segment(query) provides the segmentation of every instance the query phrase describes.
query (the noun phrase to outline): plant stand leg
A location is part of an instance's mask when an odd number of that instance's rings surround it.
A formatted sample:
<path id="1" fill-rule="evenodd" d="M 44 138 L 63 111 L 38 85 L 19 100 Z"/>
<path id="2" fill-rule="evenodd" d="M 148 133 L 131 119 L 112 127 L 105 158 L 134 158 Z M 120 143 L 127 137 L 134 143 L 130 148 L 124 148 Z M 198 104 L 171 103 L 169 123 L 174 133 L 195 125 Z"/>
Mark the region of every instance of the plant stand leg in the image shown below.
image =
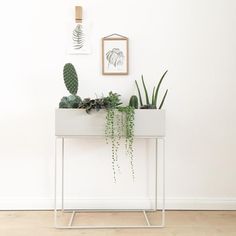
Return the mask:
<path id="1" fill-rule="evenodd" d="M 154 201 L 155 199 L 154 205 L 155 203 L 154 210 L 155 211 L 157 211 L 157 185 L 158 171 L 157 172 L 158 164 L 158 159 L 159 161 L 158 154 L 158 138 L 156 138 L 155 141 L 155 178 L 154 176 L 155 180 L 155 196 Z"/>
<path id="2" fill-rule="evenodd" d="M 138 210 L 116 209 L 112 210 L 104 209 L 100 209 L 96 210 L 96 209 L 90 210 L 86 209 L 82 210 L 72 210 L 64 209 L 64 159 L 65 153 L 64 155 L 65 148 L 64 137 L 61 137 L 61 182 L 62 180 L 61 187 L 61 206 L 60 211 L 63 213 L 71 212 L 72 214 L 67 225 L 58 225 L 57 218 L 58 209 L 57 208 L 57 145 L 58 137 L 56 137 L 55 142 L 55 159 L 54 182 L 55 184 L 54 189 L 55 193 L 54 200 L 54 224 L 55 228 L 60 229 L 112 229 L 145 228 L 163 228 L 165 225 L 165 140 L 163 137 L 155 139 L 155 198 L 154 209 L 146 210 L 142 210 L 136 209 Z M 85 212 L 104 212 L 113 211 L 122 212 L 122 211 L 126 212 L 128 211 L 137 212 L 139 211 L 143 213 L 146 223 L 147 224 L 141 225 L 106 225 L 102 226 L 98 225 L 80 225 L 74 226 L 73 223 L 76 216 L 80 211 Z M 159 158 L 158 157 L 158 142 L 160 138 L 162 140 L 163 148 L 162 171 L 163 176 L 162 177 L 162 199 L 161 220 L 161 224 L 157 225 L 152 225 L 149 220 L 147 212 L 152 211 L 156 212 L 158 207 L 157 206 L 157 176 L 158 178 L 157 170 Z"/>
<path id="3" fill-rule="evenodd" d="M 143 213 L 148 227 L 149 225 L 150 227 L 150 223 L 147 215 L 145 210 L 143 210 Z"/>
<path id="4" fill-rule="evenodd" d="M 61 185 L 62 189 L 61 196 L 62 201 L 61 199 L 62 212 L 64 212 L 64 138 L 62 138 L 62 147 L 61 145 L 62 151 L 61 149 L 62 153 L 62 157 L 61 162 L 62 160 L 61 166 L 62 164 L 61 171 L 61 177 L 62 179 L 61 178 L 62 183 Z"/>
<path id="5" fill-rule="evenodd" d="M 57 221 L 57 215 L 58 211 L 57 206 L 57 170 L 57 145 L 58 139 L 56 136 L 55 141 L 55 148 L 54 153 L 55 157 L 54 162 L 55 166 L 54 164 L 54 224 L 56 228 L 58 228 Z M 63 214 L 64 210 L 64 137 L 62 137 L 61 140 L 61 182 L 61 211 Z"/>
<path id="6" fill-rule="evenodd" d="M 55 143 L 54 158 L 54 227 L 57 228 L 57 136 L 55 139 Z"/>
<path id="7" fill-rule="evenodd" d="M 162 208 L 162 225 L 164 228 L 165 224 L 165 139 L 164 137 L 162 138 L 163 144 L 163 164 L 162 168 L 163 174 L 162 179 L 163 177 L 162 186 L 163 197 Z"/>
<path id="8" fill-rule="evenodd" d="M 69 227 L 72 226 L 73 222 L 76 212 L 74 211 L 73 211 L 68 225 Z"/>

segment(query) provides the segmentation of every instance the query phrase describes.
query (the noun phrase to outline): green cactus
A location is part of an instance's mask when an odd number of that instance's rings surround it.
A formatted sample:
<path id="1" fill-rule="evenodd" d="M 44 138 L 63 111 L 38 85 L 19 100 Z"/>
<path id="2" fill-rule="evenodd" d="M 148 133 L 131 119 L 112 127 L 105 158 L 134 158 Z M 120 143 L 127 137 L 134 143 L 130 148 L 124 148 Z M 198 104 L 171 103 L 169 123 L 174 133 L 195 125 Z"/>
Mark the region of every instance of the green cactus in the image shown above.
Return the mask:
<path id="1" fill-rule="evenodd" d="M 59 104 L 59 108 L 78 108 L 80 103 L 81 103 L 81 99 L 80 97 L 76 95 L 78 90 L 78 79 L 76 71 L 74 67 L 71 63 L 66 63 L 63 70 L 64 82 L 67 89 L 70 92 L 71 96 L 70 94 L 67 98 L 66 96 L 62 98 Z"/>
<path id="2" fill-rule="evenodd" d="M 72 95 L 76 95 L 78 90 L 78 79 L 76 71 L 74 67 L 71 63 L 66 63 L 63 70 L 64 82 L 67 89 Z"/>
<path id="3" fill-rule="evenodd" d="M 129 106 L 134 108 L 137 109 L 138 109 L 138 97 L 136 95 L 132 95 L 134 96 L 131 96 L 129 103 Z"/>

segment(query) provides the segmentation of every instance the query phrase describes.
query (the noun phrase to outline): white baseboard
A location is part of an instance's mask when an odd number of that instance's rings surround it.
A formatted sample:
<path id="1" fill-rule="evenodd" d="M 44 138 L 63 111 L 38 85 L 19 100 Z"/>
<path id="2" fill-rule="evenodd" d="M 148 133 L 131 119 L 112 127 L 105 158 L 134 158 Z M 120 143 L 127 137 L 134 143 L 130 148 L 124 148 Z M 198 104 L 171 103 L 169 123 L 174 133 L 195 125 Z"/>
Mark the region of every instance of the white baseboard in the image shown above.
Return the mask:
<path id="1" fill-rule="evenodd" d="M 236 198 L 179 198 L 166 198 L 166 209 L 171 210 L 236 210 Z M 102 199 L 88 198 L 86 199 L 70 199 L 66 200 L 66 208 L 78 208 L 78 206 L 82 209 L 96 208 L 97 209 L 149 209 L 153 207 L 153 206 L 148 199 L 143 199 L 139 198 L 135 199 Z M 10 198 L 6 199 L 0 199 L 0 210 L 52 210 L 54 206 L 54 200 L 49 198 L 15 199 Z M 158 205 L 160 209 L 162 206 L 161 200 L 158 200 Z"/>
<path id="2" fill-rule="evenodd" d="M 166 199 L 166 208 L 172 210 L 236 210 L 236 198 L 170 198 Z"/>

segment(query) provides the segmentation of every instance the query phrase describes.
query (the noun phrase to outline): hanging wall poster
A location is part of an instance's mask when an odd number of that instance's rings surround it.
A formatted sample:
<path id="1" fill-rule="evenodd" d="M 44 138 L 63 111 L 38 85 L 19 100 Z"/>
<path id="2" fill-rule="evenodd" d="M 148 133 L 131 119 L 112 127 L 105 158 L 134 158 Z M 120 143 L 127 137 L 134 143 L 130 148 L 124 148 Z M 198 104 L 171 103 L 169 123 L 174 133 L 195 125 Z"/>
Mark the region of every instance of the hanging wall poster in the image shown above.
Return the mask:
<path id="1" fill-rule="evenodd" d="M 84 23 L 77 23 L 71 24 L 70 28 L 69 37 L 69 54 L 90 54 L 91 52 L 90 38 L 91 24 L 86 22 L 82 22 Z"/>
<path id="2" fill-rule="evenodd" d="M 112 34 L 112 35 L 102 38 L 102 74 L 105 75 L 128 75 L 128 68 L 129 64 L 128 59 L 128 38 L 124 36 L 117 34 Z"/>

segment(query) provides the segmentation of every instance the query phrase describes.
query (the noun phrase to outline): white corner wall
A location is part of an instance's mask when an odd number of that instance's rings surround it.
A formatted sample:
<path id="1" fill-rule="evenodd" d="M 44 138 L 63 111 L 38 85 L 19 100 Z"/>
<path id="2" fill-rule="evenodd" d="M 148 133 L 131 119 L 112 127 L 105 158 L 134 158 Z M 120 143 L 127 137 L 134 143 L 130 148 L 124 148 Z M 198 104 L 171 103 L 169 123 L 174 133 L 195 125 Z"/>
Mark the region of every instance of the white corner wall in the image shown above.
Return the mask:
<path id="1" fill-rule="evenodd" d="M 236 107 L 235 103 L 236 85 L 236 0 L 148 0 L 144 1 L 126 0 L 102 0 L 96 1 L 88 0 L 74 2 L 66 0 L 24 0 L 20 1 L 12 0 L 0 4 L 0 26 L 1 30 L 0 47 L 1 79 L 0 94 L 1 102 L 0 127 L 0 209 L 53 209 L 53 166 L 54 144 L 54 110 L 62 96 L 66 95 L 62 77 L 62 69 L 65 62 L 73 62 L 79 74 L 79 96 L 84 97 L 106 94 L 111 90 L 122 94 L 125 102 L 136 92 L 134 82 L 143 73 L 150 89 L 154 86 L 165 69 L 169 70 L 164 86 L 170 88 L 165 108 L 167 112 L 166 168 L 166 187 L 167 207 L 171 209 L 236 209 L 236 141 Z M 118 207 L 136 207 L 147 204 L 147 182 L 151 167 L 151 160 L 145 156 L 150 150 L 151 145 L 141 140 L 136 142 L 136 181 L 133 185 L 125 157 L 121 153 L 121 163 L 123 172 L 117 185 L 113 185 L 109 155 L 110 151 L 103 140 L 80 141 L 67 141 L 67 153 L 66 167 L 69 173 L 66 177 L 66 185 L 68 204 L 73 204 L 78 201 L 83 206 Z M 101 38 L 114 32 L 126 35 L 130 38 L 130 75 L 122 77 L 101 77 Z M 91 38 L 93 54 L 89 55 L 67 55 L 68 24 L 73 18 L 73 7 L 75 3 L 84 7 L 84 18 L 89 20 L 93 25 Z"/>

